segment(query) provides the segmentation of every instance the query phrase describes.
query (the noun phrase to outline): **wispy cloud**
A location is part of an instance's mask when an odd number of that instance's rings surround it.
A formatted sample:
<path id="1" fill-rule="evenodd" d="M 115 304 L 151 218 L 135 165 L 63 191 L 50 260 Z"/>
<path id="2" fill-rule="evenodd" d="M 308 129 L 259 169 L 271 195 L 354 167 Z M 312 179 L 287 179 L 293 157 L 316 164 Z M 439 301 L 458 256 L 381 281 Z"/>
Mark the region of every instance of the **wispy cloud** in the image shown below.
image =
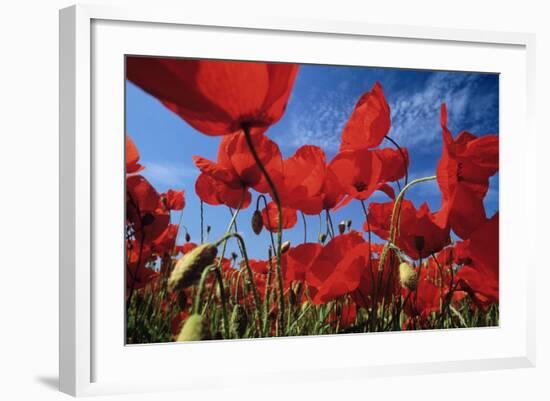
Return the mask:
<path id="1" fill-rule="evenodd" d="M 194 181 L 198 175 L 199 170 L 191 166 L 167 162 L 150 162 L 144 161 L 143 164 L 145 168 L 142 174 L 154 184 L 164 187 L 172 187 L 176 189 Z"/>
<path id="2" fill-rule="evenodd" d="M 337 151 L 340 140 L 341 132 L 355 104 L 355 100 L 346 93 L 344 89 L 340 88 L 340 91 L 328 91 L 323 93 L 314 90 L 307 99 L 303 99 L 295 103 L 290 117 L 290 130 L 281 142 L 285 146 L 291 148 L 296 148 L 306 144 L 318 145 L 326 151 L 331 152 Z M 348 86 L 342 82 L 340 86 Z"/>
<path id="3" fill-rule="evenodd" d="M 385 90 L 391 108 L 392 126 L 390 135 L 402 145 L 421 152 L 433 152 L 435 147 L 441 143 L 441 130 L 439 122 L 440 107 L 443 102 L 447 103 L 450 129 L 454 132 L 468 130 L 476 134 L 497 133 L 498 129 L 498 90 L 493 86 L 487 87 L 487 76 L 482 74 L 439 72 L 431 73 L 427 79 L 417 81 L 415 77 L 404 71 L 400 72 L 392 71 L 384 75 L 377 76 Z M 281 144 L 289 148 L 310 144 L 319 145 L 329 152 L 337 151 L 343 128 L 351 113 L 358 98 L 357 85 L 351 80 L 342 80 L 330 90 L 322 90 L 318 88 L 309 88 L 308 96 L 296 100 L 288 111 L 290 127 Z M 369 91 L 371 84 L 363 85 Z"/>
<path id="4" fill-rule="evenodd" d="M 426 150 L 432 150 L 434 144 L 440 142 L 441 132 L 439 121 L 440 106 L 443 102 L 447 103 L 450 128 L 455 131 L 469 130 L 476 134 L 483 134 L 493 127 L 498 125 L 498 111 L 498 92 L 493 90 L 488 91 L 484 89 L 483 82 L 484 76 L 478 74 L 450 73 L 440 72 L 432 75 L 419 90 L 413 92 L 401 91 L 391 106 L 392 125 L 391 136 L 404 146 L 422 148 Z M 487 120 L 488 116 L 494 116 L 492 120 Z"/>

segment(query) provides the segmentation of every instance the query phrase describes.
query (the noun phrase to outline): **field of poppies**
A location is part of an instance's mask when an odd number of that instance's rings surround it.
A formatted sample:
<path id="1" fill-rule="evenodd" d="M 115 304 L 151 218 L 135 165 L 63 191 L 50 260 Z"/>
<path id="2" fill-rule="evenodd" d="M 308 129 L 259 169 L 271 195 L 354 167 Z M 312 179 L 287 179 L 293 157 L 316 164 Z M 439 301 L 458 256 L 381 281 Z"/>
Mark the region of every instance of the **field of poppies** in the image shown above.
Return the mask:
<path id="1" fill-rule="evenodd" d="M 466 131 L 454 134 L 448 129 L 446 104 L 440 106 L 441 141 L 443 145 L 436 170 L 426 177 L 409 177 L 409 152 L 388 135 L 391 126 L 390 109 L 381 83 L 377 83 L 359 98 L 342 131 L 333 134 L 341 141 L 338 152 L 329 161 L 320 146 L 303 145 L 291 156 L 284 159 L 278 145 L 269 136 L 269 129 L 283 117 L 300 67 L 292 64 L 198 60 L 131 56 L 126 59 L 127 79 L 163 104 L 202 135 L 221 137 L 215 162 L 196 154 L 192 160 L 200 173 L 193 187 L 159 193 L 141 172 L 148 167 L 140 162 L 140 154 L 130 132 L 126 133 L 126 342 L 130 344 L 205 340 L 494 326 L 499 324 L 499 212 L 488 217 L 484 204 L 490 180 L 499 170 L 499 139 L 497 134 L 476 135 Z M 436 181 L 441 196 L 441 209 L 433 212 L 425 202 L 418 209 L 408 197 L 409 188 Z M 285 233 L 297 229 L 298 220 L 315 219 L 326 224 L 316 238 L 296 243 L 285 240 Z M 189 232 L 181 218 L 188 196 L 198 196 L 201 208 L 191 211 L 201 217 L 200 232 Z M 244 209 L 252 210 L 251 221 L 239 220 L 239 225 L 249 224 L 253 233 L 263 240 L 264 248 L 253 250 L 264 258 L 250 258 L 250 238 L 238 230 L 237 218 Z M 361 206 L 363 221 L 333 220 L 334 211 L 345 211 L 352 201 Z M 227 221 L 202 222 L 205 207 L 231 208 Z M 212 224 L 223 225 L 225 233 L 218 238 L 208 237 Z M 378 190 L 388 199 L 377 203 L 370 198 Z M 236 244 L 236 252 L 229 252 L 229 242 Z"/>

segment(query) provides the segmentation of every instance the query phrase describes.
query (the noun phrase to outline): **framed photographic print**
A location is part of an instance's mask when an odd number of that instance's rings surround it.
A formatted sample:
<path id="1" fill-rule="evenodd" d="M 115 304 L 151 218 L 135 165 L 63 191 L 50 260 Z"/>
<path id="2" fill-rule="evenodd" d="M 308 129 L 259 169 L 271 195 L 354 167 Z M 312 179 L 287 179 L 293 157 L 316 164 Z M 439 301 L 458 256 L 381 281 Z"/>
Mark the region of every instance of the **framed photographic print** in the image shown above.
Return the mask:
<path id="1" fill-rule="evenodd" d="M 533 181 L 531 115 L 533 108 L 533 39 L 530 35 L 269 18 L 241 21 L 148 10 L 77 6 L 60 11 L 61 137 L 60 390 L 76 395 L 233 385 L 231 376 L 256 383 L 277 377 L 282 381 L 402 374 L 407 371 L 426 372 L 531 366 L 534 362 L 534 290 L 530 252 L 517 252 L 532 247 L 525 232 L 531 232 L 535 213 L 527 192 Z"/>

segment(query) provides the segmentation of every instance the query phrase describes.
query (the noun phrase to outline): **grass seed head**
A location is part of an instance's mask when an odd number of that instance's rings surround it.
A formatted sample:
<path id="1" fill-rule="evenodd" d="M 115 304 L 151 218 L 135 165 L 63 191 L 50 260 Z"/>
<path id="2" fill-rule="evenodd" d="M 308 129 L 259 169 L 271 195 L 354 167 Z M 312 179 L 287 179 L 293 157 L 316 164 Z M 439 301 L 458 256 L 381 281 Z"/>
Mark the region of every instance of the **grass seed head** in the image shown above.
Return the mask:
<path id="1" fill-rule="evenodd" d="M 236 304 L 233 309 L 230 320 L 230 329 L 232 333 L 235 338 L 242 338 L 244 335 L 247 327 L 248 321 L 247 315 L 245 310 L 243 306 L 239 304 Z"/>
<path id="2" fill-rule="evenodd" d="M 197 314 L 193 314 L 188 317 L 183 326 L 178 336 L 176 341 L 180 342 L 187 341 L 199 341 L 208 338 L 207 326 L 205 324 L 201 315 Z"/>
<path id="3" fill-rule="evenodd" d="M 198 246 L 186 254 L 178 260 L 168 280 L 168 287 L 170 291 L 174 291 L 186 288 L 198 282 L 202 273 L 205 268 L 213 263 L 217 254 L 217 247 L 210 243 L 206 243 Z"/>
<path id="4" fill-rule="evenodd" d="M 403 287 L 408 289 L 412 291 L 416 290 L 418 282 L 418 277 L 416 271 L 407 263 L 404 262 L 399 265 L 400 282 Z"/>

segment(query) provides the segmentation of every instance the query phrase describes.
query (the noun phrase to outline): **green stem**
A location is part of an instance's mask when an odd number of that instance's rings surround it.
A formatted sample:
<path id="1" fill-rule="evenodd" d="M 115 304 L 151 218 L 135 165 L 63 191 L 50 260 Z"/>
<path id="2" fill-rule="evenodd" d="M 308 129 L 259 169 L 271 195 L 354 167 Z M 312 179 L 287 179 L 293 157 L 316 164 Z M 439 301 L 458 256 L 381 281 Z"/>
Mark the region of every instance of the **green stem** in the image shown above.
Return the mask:
<path id="1" fill-rule="evenodd" d="M 304 229 L 304 243 L 307 243 L 307 227 L 305 215 L 303 212 L 300 212 L 302 217 Z"/>
<path id="2" fill-rule="evenodd" d="M 268 272 L 266 282 L 265 294 L 264 295 L 263 313 L 262 332 L 264 336 L 269 336 L 268 330 L 269 310 L 271 294 L 272 270 L 273 272 L 272 259 L 272 253 L 271 248 L 268 252 Z"/>
<path id="3" fill-rule="evenodd" d="M 407 159 L 404 153 L 404 152 L 397 142 L 387 135 L 384 137 L 389 141 L 396 147 L 400 154 L 403 160 L 403 162 L 405 169 L 405 187 L 408 183 L 408 172 Z M 399 182 L 397 179 L 397 181 L 399 187 Z"/>
<path id="4" fill-rule="evenodd" d="M 252 271 L 250 266 L 245 243 L 242 237 L 239 233 L 231 232 L 225 234 L 221 239 L 217 241 L 216 245 L 219 245 L 223 241 L 225 244 L 229 238 L 233 237 L 237 239 L 240 244 L 242 248 L 244 261 L 245 261 L 245 267 L 248 277 L 255 305 L 255 310 L 256 320 L 259 326 L 260 322 L 260 302 L 258 293 L 254 283 L 254 279 Z"/>
<path id="5" fill-rule="evenodd" d="M 281 202 L 276 188 L 270 176 L 258 155 L 253 144 L 249 128 L 243 126 L 243 130 L 246 141 L 252 155 L 257 165 L 264 176 L 269 187 L 270 188 L 272 197 L 277 206 L 278 212 L 278 222 L 277 243 L 277 247 L 275 251 L 277 275 L 278 276 L 280 301 L 281 319 L 284 322 L 285 305 L 284 300 L 284 292 L 281 271 L 281 259 L 282 237 L 282 211 Z M 278 327 L 281 326 L 279 323 Z"/>
<path id="6" fill-rule="evenodd" d="M 201 199 L 200 206 L 200 212 L 201 228 L 200 226 L 201 232 L 201 244 L 204 243 L 204 204 L 202 200 Z"/>
<path id="7" fill-rule="evenodd" d="M 202 314 L 202 299 L 206 282 L 208 276 L 213 270 L 216 266 L 214 265 L 209 266 L 202 272 L 199 284 L 194 303 L 192 307 L 192 313 L 198 314 Z"/>
<path id="8" fill-rule="evenodd" d="M 407 190 L 411 187 L 419 183 L 435 180 L 436 176 L 427 177 L 416 179 L 407 184 L 401 191 L 398 195 L 395 200 L 393 209 L 390 221 L 390 229 L 388 241 L 384 247 L 381 255 L 380 260 L 379 268 L 383 268 L 387 254 L 391 244 L 395 244 L 395 229 L 396 231 L 395 222 L 398 208 Z"/>
<path id="9" fill-rule="evenodd" d="M 224 323 L 224 332 L 225 338 L 229 338 L 229 318 L 227 308 L 227 302 L 224 285 L 223 278 L 222 270 L 221 268 L 225 254 L 227 246 L 227 236 L 231 231 L 241 207 L 245 196 L 246 189 L 243 188 L 243 194 L 236 210 L 231 219 L 228 227 L 226 231 L 223 242 L 222 251 L 216 269 L 216 274 L 218 283 L 220 290 L 220 296 L 222 304 L 222 316 Z M 218 246 L 221 241 L 215 245 Z"/>
<path id="10" fill-rule="evenodd" d="M 264 203 L 264 208 L 266 209 L 266 213 L 268 213 L 268 209 L 267 202 L 265 195 L 261 194 L 257 197 L 256 206 L 256 210 L 259 210 L 259 205 L 260 199 L 262 199 Z M 272 247 L 275 252 L 275 244 L 272 231 L 271 232 L 270 220 L 268 217 L 267 222 L 267 226 L 272 246 Z"/>

